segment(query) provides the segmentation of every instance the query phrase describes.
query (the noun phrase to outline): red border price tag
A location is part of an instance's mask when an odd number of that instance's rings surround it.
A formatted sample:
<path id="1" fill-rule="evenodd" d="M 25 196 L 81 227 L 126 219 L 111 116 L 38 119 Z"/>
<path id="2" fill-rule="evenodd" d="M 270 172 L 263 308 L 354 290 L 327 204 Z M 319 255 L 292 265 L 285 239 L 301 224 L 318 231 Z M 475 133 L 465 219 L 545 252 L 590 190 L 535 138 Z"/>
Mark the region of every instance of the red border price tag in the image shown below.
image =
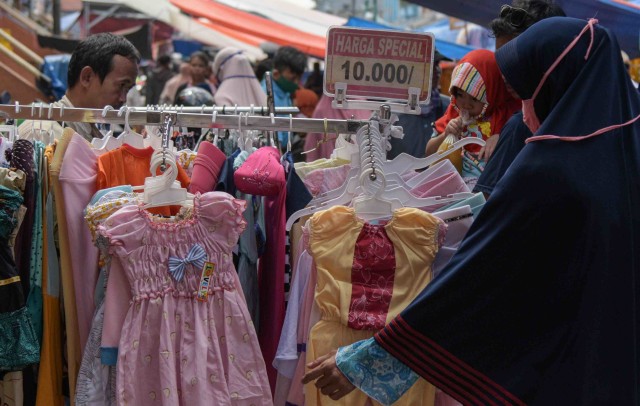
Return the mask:
<path id="1" fill-rule="evenodd" d="M 396 31 L 338 27 L 331 27 L 328 32 L 324 88 L 325 95 L 335 96 L 336 83 L 346 83 L 347 87 L 346 95 L 376 100 L 389 100 L 408 101 L 410 87 L 420 89 L 420 101 L 426 101 L 430 94 L 434 47 L 434 36 L 428 33 L 408 33 Z"/>

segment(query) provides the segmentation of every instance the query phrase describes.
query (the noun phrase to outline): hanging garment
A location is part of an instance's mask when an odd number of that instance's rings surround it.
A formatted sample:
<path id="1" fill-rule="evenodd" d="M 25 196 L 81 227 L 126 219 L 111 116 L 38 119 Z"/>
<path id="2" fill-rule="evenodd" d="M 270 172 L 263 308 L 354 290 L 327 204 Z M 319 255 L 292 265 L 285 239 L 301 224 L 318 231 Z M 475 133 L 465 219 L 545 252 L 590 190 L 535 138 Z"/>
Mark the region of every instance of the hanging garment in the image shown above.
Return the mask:
<path id="1" fill-rule="evenodd" d="M 43 313 L 44 329 L 40 362 L 38 370 L 38 382 L 36 406 L 64 406 L 63 383 L 63 366 L 62 319 L 60 297 L 60 273 L 58 257 L 54 241 L 53 202 L 53 197 L 47 186 L 45 190 L 46 202 L 44 229 L 45 241 L 44 245 L 43 290 Z"/>
<path id="2" fill-rule="evenodd" d="M 92 405 L 111 406 L 116 405 L 116 372 L 115 363 L 103 363 L 100 350 L 104 319 L 104 292 L 108 273 L 110 265 L 110 257 L 108 251 L 108 240 L 102 238 L 96 239 L 98 227 L 111 215 L 124 206 L 137 204 L 137 198 L 130 186 L 120 186 L 100 191 L 95 194 L 85 211 L 85 218 L 90 232 L 96 244 L 101 250 L 98 262 L 101 276 L 98 280 L 100 285 L 96 287 L 96 296 L 101 298 L 96 307 L 89 335 L 78 374 L 76 390 L 76 406 L 88 406 Z"/>
<path id="3" fill-rule="evenodd" d="M 264 196 L 265 215 L 267 248 L 259 263 L 260 315 L 260 329 L 258 333 L 262 353 L 267 366 L 271 388 L 275 389 L 276 372 L 272 365 L 276 352 L 285 313 L 284 281 L 285 259 L 285 217 L 286 183 L 284 169 L 280 162 L 280 153 L 275 147 L 262 147 L 248 157 L 239 169 L 235 172 L 233 177 L 236 185 L 241 192 L 255 195 Z"/>
<path id="4" fill-rule="evenodd" d="M 336 348 L 371 337 L 413 300 L 431 279 L 431 265 L 447 228 L 441 220 L 418 209 L 404 208 L 396 210 L 390 220 L 376 225 L 359 219 L 353 209 L 342 206 L 336 206 L 327 210 L 316 213 L 309 222 L 309 249 L 317 268 L 317 281 L 315 299 L 321 313 L 321 319 L 311 330 L 307 347 L 307 363 L 312 361 Z M 359 391 L 355 391 L 336 402 L 321 394 L 312 382 L 305 386 L 305 405 L 365 405 L 368 399 L 367 395 Z M 421 379 L 398 404 L 403 405 L 415 404 L 433 405 L 436 388 Z"/>
<path id="5" fill-rule="evenodd" d="M 98 173 L 97 155 L 86 140 L 76 132 L 71 139 L 64 155 L 60 172 L 58 177 L 64 197 L 64 206 L 69 245 L 74 248 L 70 250 L 71 260 L 70 262 L 74 285 L 75 301 L 77 308 L 78 331 L 80 340 L 80 349 L 82 353 L 88 337 L 95 308 L 94 301 L 94 290 L 98 276 L 98 251 L 92 242 L 91 235 L 84 220 L 83 212 L 96 190 L 96 181 Z"/>
<path id="6" fill-rule="evenodd" d="M 210 142 L 202 142 L 199 147 L 198 153 L 194 161 L 193 168 L 189 190 L 192 193 L 204 193 L 213 191 L 218 181 L 222 166 L 225 164 L 226 157 L 222 151 Z"/>
<path id="7" fill-rule="evenodd" d="M 123 207 L 107 219 L 98 229 L 99 234 L 108 239 L 112 259 L 106 296 L 103 336 L 103 346 L 118 346 L 117 393 L 118 405 L 130 404 L 143 405 L 153 402 L 165 405 L 184 405 L 239 404 L 271 405 L 271 397 L 264 364 L 232 261 L 231 251 L 245 225 L 242 215 L 245 203 L 219 191 L 195 196 L 192 212 L 169 219 L 154 216 L 139 205 Z M 209 269 L 215 267 L 207 289 L 201 276 L 204 268 Z"/>
<path id="8" fill-rule="evenodd" d="M 35 215 L 34 215 L 36 199 L 35 195 L 34 160 L 34 147 L 31 141 L 20 139 L 14 143 L 11 160 L 11 166 L 24 172 L 26 176 L 24 195 L 24 205 L 27 209 L 25 216 L 17 237 L 15 245 L 15 250 L 16 254 L 15 261 L 19 271 L 24 293 L 29 292 L 31 251 L 31 247 L 33 242 L 33 227 L 35 220 Z"/>
<path id="9" fill-rule="evenodd" d="M 193 173 L 194 168 L 195 160 L 197 156 L 196 152 L 189 149 L 184 149 L 176 152 L 176 161 L 179 166 L 181 166 L 189 178 L 191 178 Z"/>
<path id="10" fill-rule="evenodd" d="M 17 371 L 31 364 L 38 362 L 40 354 L 39 344 L 25 305 L 25 300 L 19 275 L 11 252 L 9 248 L 7 238 L 13 230 L 16 224 L 15 214 L 24 199 L 19 193 L 0 185 L 0 299 L 0 351 L 0 373 L 10 371 Z"/>
<path id="11" fill-rule="evenodd" d="M 30 289 L 26 297 L 27 299 L 26 304 L 36 336 L 40 343 L 42 339 L 43 327 L 43 306 L 42 283 L 43 249 L 44 238 L 43 233 L 43 213 L 42 186 L 44 168 L 42 164 L 42 160 L 44 151 L 44 144 L 38 141 L 34 141 L 34 198 L 35 202 L 34 206 L 34 210 L 31 214 L 34 218 L 32 232 L 32 238 L 30 264 L 30 281 L 29 285 Z"/>

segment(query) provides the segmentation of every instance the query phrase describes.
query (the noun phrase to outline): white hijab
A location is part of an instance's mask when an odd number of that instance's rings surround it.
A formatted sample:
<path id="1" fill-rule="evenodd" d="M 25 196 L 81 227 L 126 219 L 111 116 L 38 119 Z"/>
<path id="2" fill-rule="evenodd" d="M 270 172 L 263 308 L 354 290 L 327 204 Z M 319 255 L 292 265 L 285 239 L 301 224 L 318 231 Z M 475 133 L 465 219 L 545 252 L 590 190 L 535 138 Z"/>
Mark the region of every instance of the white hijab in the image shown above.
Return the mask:
<path id="1" fill-rule="evenodd" d="M 265 106 L 267 98 L 258 81 L 248 59 L 241 50 L 231 47 L 226 47 L 219 51 L 213 62 L 213 73 L 219 81 L 218 88 L 214 96 L 214 101 L 217 106 L 232 106 L 236 104 L 239 106 L 249 106 L 252 104 L 256 106 Z"/>

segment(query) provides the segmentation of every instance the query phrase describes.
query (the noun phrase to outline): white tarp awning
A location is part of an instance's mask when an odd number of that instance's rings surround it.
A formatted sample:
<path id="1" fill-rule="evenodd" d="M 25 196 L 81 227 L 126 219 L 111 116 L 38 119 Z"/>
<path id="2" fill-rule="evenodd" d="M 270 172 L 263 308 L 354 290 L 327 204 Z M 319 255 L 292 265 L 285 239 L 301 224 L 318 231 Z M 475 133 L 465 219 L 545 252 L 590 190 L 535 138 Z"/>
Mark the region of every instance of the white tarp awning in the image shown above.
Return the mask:
<path id="1" fill-rule="evenodd" d="M 343 18 L 303 7 L 286 0 L 217 0 L 218 2 L 238 9 L 244 11 L 259 14 L 274 21 L 314 35 L 326 36 L 328 28 L 333 25 L 344 25 L 347 20 Z"/>
<path id="2" fill-rule="evenodd" d="M 260 48 L 245 43 L 230 37 L 204 25 L 192 18 L 184 14 L 167 0 L 108 0 L 109 4 L 119 4 L 128 7 L 152 18 L 163 22 L 171 26 L 185 36 L 201 43 L 219 48 L 223 48 L 229 46 L 244 50 L 249 58 L 253 60 L 265 59 L 266 55 Z M 88 3 L 96 3 L 96 0 L 89 0 Z"/>

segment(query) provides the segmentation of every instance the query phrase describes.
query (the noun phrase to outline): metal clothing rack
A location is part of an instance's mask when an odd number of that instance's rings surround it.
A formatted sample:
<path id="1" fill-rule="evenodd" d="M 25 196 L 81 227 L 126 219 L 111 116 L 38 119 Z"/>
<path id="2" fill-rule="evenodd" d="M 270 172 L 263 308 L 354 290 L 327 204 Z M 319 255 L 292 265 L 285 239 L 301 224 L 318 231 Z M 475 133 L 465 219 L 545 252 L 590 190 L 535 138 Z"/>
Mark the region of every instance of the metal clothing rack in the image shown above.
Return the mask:
<path id="1" fill-rule="evenodd" d="M 149 105 L 146 107 L 134 107 L 135 109 L 140 110 L 167 111 L 193 113 L 212 113 L 216 111 L 221 114 L 228 114 L 249 113 L 252 115 L 257 115 L 268 116 L 271 112 L 268 106 L 250 106 L 252 107 L 227 105 L 219 106 L 213 106 L 189 107 L 170 105 Z M 275 114 L 295 114 L 299 113 L 299 109 L 296 107 L 277 107 L 275 110 Z"/>
<path id="2" fill-rule="evenodd" d="M 233 114 L 217 114 L 218 108 L 212 109 L 215 113 L 207 114 L 139 108 L 130 108 L 126 115 L 114 110 L 105 111 L 100 109 L 53 107 L 49 105 L 14 105 L 0 104 L 0 117 L 10 119 L 49 120 L 72 122 L 124 124 L 126 119 L 130 125 L 145 125 L 160 126 L 165 123 L 167 115 L 171 116 L 172 125 L 183 127 L 212 128 L 220 128 L 246 130 L 309 132 L 355 134 L 360 126 L 366 125 L 367 121 L 334 119 L 320 119 L 264 116 L 252 115 L 248 112 L 244 113 Z"/>

